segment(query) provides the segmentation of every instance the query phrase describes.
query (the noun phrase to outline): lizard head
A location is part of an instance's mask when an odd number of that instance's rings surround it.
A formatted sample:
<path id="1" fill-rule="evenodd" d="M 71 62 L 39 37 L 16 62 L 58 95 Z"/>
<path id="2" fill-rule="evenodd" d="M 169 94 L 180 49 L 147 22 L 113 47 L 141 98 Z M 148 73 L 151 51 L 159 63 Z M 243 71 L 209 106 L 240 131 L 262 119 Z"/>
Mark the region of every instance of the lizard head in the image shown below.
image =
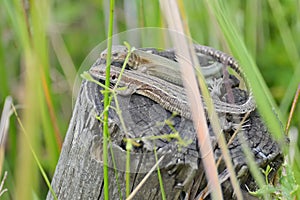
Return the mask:
<path id="1" fill-rule="evenodd" d="M 125 46 L 119 45 L 113 45 L 111 51 L 111 62 L 124 62 L 125 59 L 128 52 L 128 50 Z M 107 60 L 107 57 L 108 49 L 106 49 L 100 54 L 100 58 L 106 60 Z"/>

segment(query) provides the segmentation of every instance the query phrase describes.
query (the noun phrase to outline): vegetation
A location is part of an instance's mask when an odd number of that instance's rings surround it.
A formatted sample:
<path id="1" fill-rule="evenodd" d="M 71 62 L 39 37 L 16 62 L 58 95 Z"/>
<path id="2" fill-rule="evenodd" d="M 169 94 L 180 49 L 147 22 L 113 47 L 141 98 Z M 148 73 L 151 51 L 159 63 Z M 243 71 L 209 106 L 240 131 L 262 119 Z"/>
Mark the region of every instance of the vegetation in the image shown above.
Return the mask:
<path id="1" fill-rule="evenodd" d="M 0 106 L 1 112 L 7 96 L 12 96 L 16 111 L 10 117 L 5 148 L 0 148 L 1 152 L 5 151 L 1 176 L 8 172 L 4 187 L 8 189 L 0 198 L 7 199 L 44 199 L 48 191 L 46 176 L 51 180 L 57 163 L 62 142 L 68 127 L 68 123 L 72 114 L 72 110 L 81 79 L 79 75 L 90 67 L 101 51 L 105 49 L 108 30 L 109 2 L 88 0 L 84 2 L 58 1 L 18 1 L 0 0 L 0 14 L 1 18 L 0 27 L 1 36 L 0 41 Z M 262 106 L 265 97 L 275 101 L 278 106 L 274 106 L 274 110 L 278 112 L 278 117 L 284 127 L 287 122 L 292 102 L 300 81 L 300 63 L 299 52 L 300 40 L 298 35 L 300 22 L 299 10 L 300 2 L 293 0 L 279 2 L 279 0 L 260 1 L 256 0 L 246 1 L 220 1 L 221 9 L 228 15 L 230 24 L 236 29 L 237 33 L 232 33 L 226 21 L 209 1 L 184 1 L 186 20 L 192 37 L 197 43 L 207 45 L 226 52 L 230 52 L 243 63 L 248 63 L 239 53 L 244 51 L 243 43 L 257 65 L 260 73 L 253 75 L 257 71 L 246 66 L 246 71 L 251 83 L 256 81 L 255 77 L 262 75 L 261 79 L 268 87 L 265 96 L 255 95 Z M 142 47 L 150 46 L 161 47 L 165 37 L 163 28 L 165 28 L 164 13 L 161 9 L 158 1 L 142 1 L 115 1 L 114 33 L 125 32 L 119 35 L 121 40 L 112 42 L 122 44 L 125 39 L 133 46 Z M 264 188 L 256 193 L 271 193 L 277 198 L 291 198 L 291 192 L 295 191 L 296 197 L 300 198 L 300 189 L 295 186 L 295 180 L 299 185 L 300 179 L 299 139 L 297 137 L 291 141 L 290 149 L 284 149 L 288 159 L 280 181 L 281 185 L 277 188 Z M 300 129 L 300 106 L 297 106 L 291 123 L 294 131 Z M 131 30 L 131 28 L 156 27 L 149 29 Z M 242 40 L 237 39 L 231 35 L 238 34 Z M 255 91 L 264 89 L 255 88 L 260 86 L 253 86 Z M 279 123 L 273 119 L 270 123 Z M 277 132 L 276 138 L 280 138 Z"/>

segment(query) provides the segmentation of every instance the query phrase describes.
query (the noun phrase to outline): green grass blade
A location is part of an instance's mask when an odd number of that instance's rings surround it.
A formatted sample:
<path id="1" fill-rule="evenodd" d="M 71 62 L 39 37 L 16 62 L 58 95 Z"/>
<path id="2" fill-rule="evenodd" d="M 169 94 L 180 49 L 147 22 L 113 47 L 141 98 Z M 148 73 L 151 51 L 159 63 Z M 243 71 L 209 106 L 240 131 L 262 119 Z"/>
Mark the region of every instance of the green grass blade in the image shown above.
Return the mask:
<path id="1" fill-rule="evenodd" d="M 161 192 L 161 196 L 163 200 L 166 200 L 166 196 L 163 184 L 163 182 L 160 170 L 159 165 L 157 165 L 157 174 L 160 186 Z M 158 159 L 157 155 L 156 148 L 154 148 L 154 153 L 156 161 L 156 163 L 158 163 Z"/>
<path id="2" fill-rule="evenodd" d="M 23 133 L 25 137 L 25 141 L 28 145 L 33 156 L 44 179 L 54 199 L 56 200 L 58 199 L 53 189 L 45 171 L 33 147 L 29 137 L 27 136 L 29 136 L 26 130 L 21 121 L 14 105 L 12 105 L 13 110 L 15 115 L 16 116 Z"/>
<path id="3" fill-rule="evenodd" d="M 294 70 L 293 76 L 288 87 L 280 105 L 280 109 L 282 113 L 286 115 L 293 99 L 294 94 L 300 81 L 299 76 L 300 78 L 300 58 L 298 52 L 297 46 L 297 42 L 294 40 L 291 28 L 288 26 L 283 9 L 283 7 L 278 0 L 268 0 L 268 2 L 270 6 L 278 29 L 284 46 L 284 48 L 291 63 Z"/>
<path id="4" fill-rule="evenodd" d="M 277 115 L 273 112 L 278 110 L 273 98 L 270 93 L 255 63 L 249 53 L 240 35 L 234 26 L 231 22 L 228 16 L 224 10 L 227 10 L 219 5 L 222 4 L 226 4 L 222 0 L 220 4 L 216 0 L 214 1 L 207 1 L 211 7 L 220 27 L 228 45 L 233 54 L 237 59 L 240 63 L 242 69 L 245 73 L 247 79 L 255 97 L 256 102 L 259 110 L 269 129 L 277 139 L 283 138 L 283 131 Z"/>
<path id="5" fill-rule="evenodd" d="M 106 64 L 106 76 L 105 85 L 106 87 L 104 95 L 104 108 L 110 107 L 109 106 L 109 102 L 110 103 L 109 99 L 110 95 L 108 89 L 110 85 L 110 72 L 111 54 L 112 40 L 113 28 L 114 4 L 114 0 L 111 0 L 110 3 L 109 24 L 108 31 L 107 48 L 108 50 Z M 103 120 L 104 124 L 103 125 L 103 170 L 104 176 L 104 198 L 105 200 L 109 200 L 109 187 L 108 160 L 108 144 L 109 138 L 108 117 L 108 111 L 106 108 L 104 111 Z"/>

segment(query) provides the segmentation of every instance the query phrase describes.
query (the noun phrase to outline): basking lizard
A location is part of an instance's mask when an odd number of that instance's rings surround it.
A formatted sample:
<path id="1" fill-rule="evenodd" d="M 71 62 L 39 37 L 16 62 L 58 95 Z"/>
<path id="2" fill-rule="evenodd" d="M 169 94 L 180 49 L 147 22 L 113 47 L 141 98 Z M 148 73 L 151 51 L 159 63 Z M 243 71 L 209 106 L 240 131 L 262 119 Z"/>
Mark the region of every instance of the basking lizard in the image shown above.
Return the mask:
<path id="1" fill-rule="evenodd" d="M 182 79 L 181 81 L 180 67 L 179 63 L 161 56 L 150 53 L 139 49 L 135 49 L 131 54 L 127 63 L 130 68 L 136 70 L 140 71 L 149 75 L 155 76 L 177 85 L 183 86 Z M 216 75 L 221 74 L 221 71 L 223 64 L 219 62 L 214 62 L 207 66 L 201 66 L 201 70 L 205 78 L 216 77 Z M 116 45 L 112 47 L 112 59 L 111 57 L 112 62 L 118 62 L 123 63 L 128 53 L 127 47 L 120 45 Z M 101 59 L 106 60 L 107 54 L 107 50 L 105 50 L 100 55 Z"/>
<path id="2" fill-rule="evenodd" d="M 172 112 L 178 113 L 180 115 L 188 119 L 191 119 L 191 114 L 190 109 L 184 89 L 184 88 L 174 84 L 169 83 L 164 80 L 154 76 L 150 76 L 141 72 L 133 70 L 123 70 L 125 71 L 121 74 L 121 78 L 118 86 L 123 87 L 127 87 L 126 91 L 118 91 L 118 94 L 123 95 L 129 95 L 135 93 L 149 98 L 159 104 L 164 108 Z M 222 113 L 241 114 L 246 113 L 252 109 L 252 105 L 247 101 L 251 101 L 251 96 L 244 104 L 240 105 L 231 104 L 217 100 L 213 99 L 215 109 L 218 113 Z M 92 76 L 98 80 L 104 81 L 106 74 L 105 65 L 101 64 L 90 69 L 89 72 Z M 110 81 L 112 85 L 116 84 L 118 77 L 120 76 L 121 68 L 112 65 L 110 73 Z M 246 107 L 250 105 L 250 108 Z"/>
<path id="3" fill-rule="evenodd" d="M 179 63 L 161 56 L 137 49 L 135 49 L 131 54 L 128 62 L 128 66 L 132 69 L 154 76 L 158 77 L 174 84 L 181 86 L 183 85 L 182 83 Z M 212 64 L 207 66 L 201 66 L 201 70 L 205 78 L 214 77 L 220 73 L 223 66 L 228 66 L 234 70 L 245 82 L 246 80 L 244 75 L 240 70 L 238 62 L 232 57 L 220 51 L 214 49 L 210 47 L 199 45 L 194 45 L 195 50 L 197 54 L 208 56 L 213 58 L 216 61 Z M 121 45 L 117 45 L 112 47 L 112 62 L 118 62 L 123 63 L 127 55 L 128 51 L 126 47 Z M 251 88 L 246 84 L 249 91 L 249 98 L 245 104 L 238 106 L 243 106 L 248 109 L 249 112 L 255 110 L 256 106 L 252 93 Z M 100 54 L 101 59 L 106 59 L 107 53 L 107 49 Z M 227 104 L 235 107 L 237 104 Z M 221 101 L 219 102 L 226 103 Z"/>

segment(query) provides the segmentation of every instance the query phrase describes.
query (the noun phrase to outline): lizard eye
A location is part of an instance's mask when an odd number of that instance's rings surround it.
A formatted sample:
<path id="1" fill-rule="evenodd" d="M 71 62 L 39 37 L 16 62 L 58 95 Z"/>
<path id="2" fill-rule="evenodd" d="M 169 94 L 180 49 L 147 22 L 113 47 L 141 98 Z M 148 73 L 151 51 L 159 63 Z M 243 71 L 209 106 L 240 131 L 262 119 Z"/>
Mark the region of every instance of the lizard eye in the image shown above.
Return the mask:
<path id="1" fill-rule="evenodd" d="M 105 58 L 107 55 L 107 53 L 103 52 L 99 55 L 103 58 Z"/>
<path id="2" fill-rule="evenodd" d="M 112 80 L 116 80 L 117 78 L 117 76 L 115 75 L 113 75 L 111 76 Z"/>

